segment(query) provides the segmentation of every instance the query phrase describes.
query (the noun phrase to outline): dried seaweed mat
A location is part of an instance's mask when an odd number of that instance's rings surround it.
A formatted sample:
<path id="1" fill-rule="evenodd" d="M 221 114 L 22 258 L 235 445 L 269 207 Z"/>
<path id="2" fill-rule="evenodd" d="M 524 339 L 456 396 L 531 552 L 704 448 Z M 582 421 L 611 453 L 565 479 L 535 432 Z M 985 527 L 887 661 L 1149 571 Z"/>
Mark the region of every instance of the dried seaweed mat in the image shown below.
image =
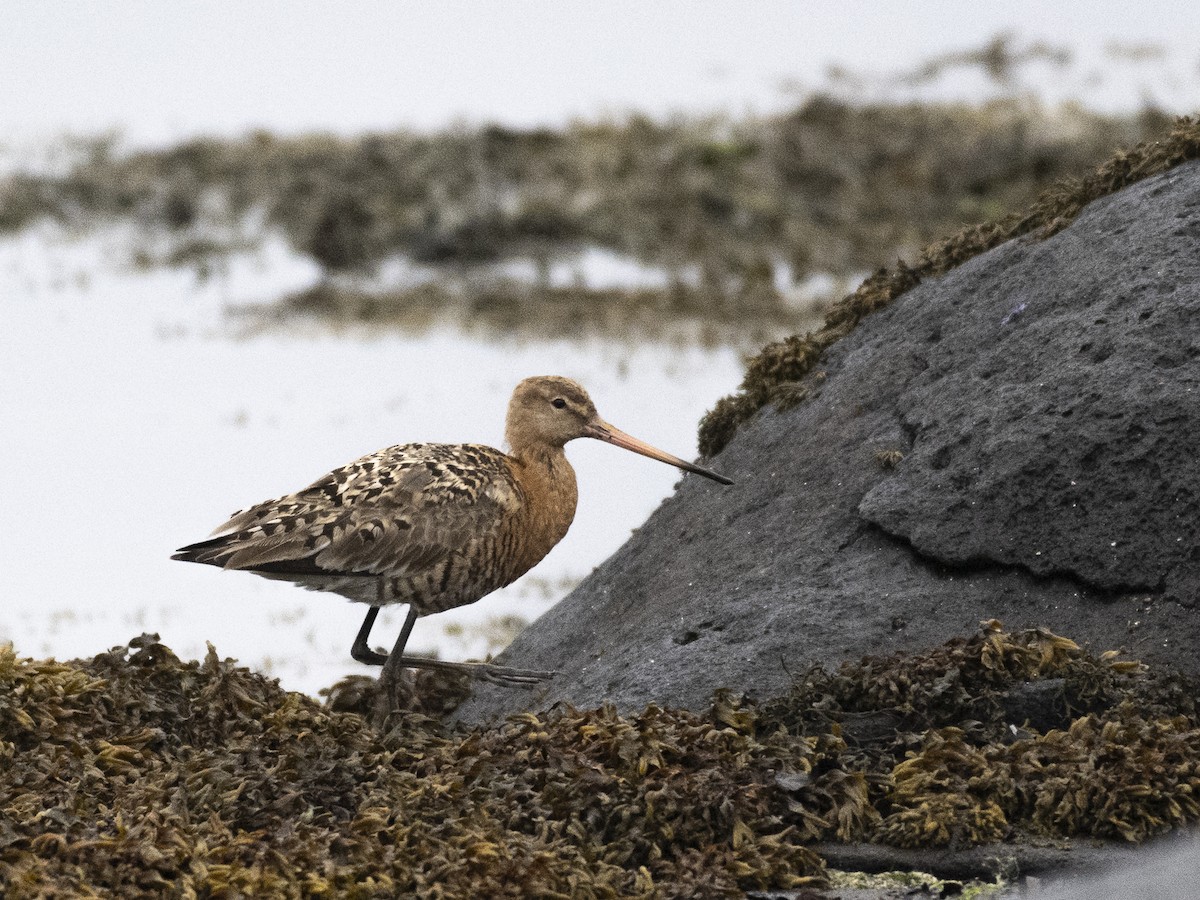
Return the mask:
<path id="1" fill-rule="evenodd" d="M 84 662 L 33 661 L 0 646 L 0 892 L 5 896 L 504 897 L 743 896 L 746 891 L 819 889 L 826 884 L 825 863 L 811 845 L 854 842 L 951 849 L 1082 835 L 1135 843 L 1200 817 L 1200 734 L 1194 685 L 1109 653 L 1095 656 L 1044 629 L 1008 633 L 992 621 L 975 634 L 924 654 L 862 660 L 833 672 L 809 671 L 786 696 L 754 703 L 721 692 L 703 714 L 651 706 L 637 714 L 560 707 L 484 729 L 450 728 L 429 714 L 452 706 L 444 685 L 417 686 L 411 708 L 382 732 L 347 707 L 371 702 L 369 684 L 350 681 L 325 705 L 209 653 L 202 663 L 181 661 L 150 634 Z"/>

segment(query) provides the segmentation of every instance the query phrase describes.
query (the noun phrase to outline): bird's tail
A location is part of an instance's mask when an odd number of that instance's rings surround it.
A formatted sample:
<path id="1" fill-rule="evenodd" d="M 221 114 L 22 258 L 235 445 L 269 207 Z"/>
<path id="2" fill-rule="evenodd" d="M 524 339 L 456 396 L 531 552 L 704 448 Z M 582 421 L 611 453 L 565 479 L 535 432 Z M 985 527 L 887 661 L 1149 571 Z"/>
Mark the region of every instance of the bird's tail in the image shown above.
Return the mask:
<path id="1" fill-rule="evenodd" d="M 229 534 L 197 542 L 178 549 L 170 559 L 224 567 L 237 549 L 237 536 Z"/>

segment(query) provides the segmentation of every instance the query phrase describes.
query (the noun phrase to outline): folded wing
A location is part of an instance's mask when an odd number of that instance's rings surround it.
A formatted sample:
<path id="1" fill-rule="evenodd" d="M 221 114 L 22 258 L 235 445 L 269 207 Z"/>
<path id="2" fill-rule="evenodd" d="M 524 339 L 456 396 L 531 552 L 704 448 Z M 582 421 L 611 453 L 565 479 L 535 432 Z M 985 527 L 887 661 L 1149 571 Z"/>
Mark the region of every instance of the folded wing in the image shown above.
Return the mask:
<path id="1" fill-rule="evenodd" d="M 182 548 L 171 558 L 283 577 L 406 575 L 429 569 L 454 556 L 470 553 L 473 545 L 494 535 L 519 509 L 524 499 L 503 452 L 479 445 L 411 444 L 388 448 L 329 473 L 302 491 L 240 511 L 216 530 L 212 538 Z"/>

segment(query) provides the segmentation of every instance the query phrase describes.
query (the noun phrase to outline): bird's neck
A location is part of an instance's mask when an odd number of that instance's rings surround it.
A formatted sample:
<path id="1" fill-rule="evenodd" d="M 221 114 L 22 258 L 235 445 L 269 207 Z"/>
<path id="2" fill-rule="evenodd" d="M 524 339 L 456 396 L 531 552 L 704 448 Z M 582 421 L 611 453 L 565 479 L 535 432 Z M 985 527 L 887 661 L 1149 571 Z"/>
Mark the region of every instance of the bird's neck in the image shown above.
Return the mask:
<path id="1" fill-rule="evenodd" d="M 509 454 L 513 458 L 534 478 L 541 481 L 559 481 L 565 477 L 574 483 L 574 471 L 567 459 L 563 447 L 545 444 L 513 446 Z"/>
<path id="2" fill-rule="evenodd" d="M 577 501 L 577 489 L 575 473 L 564 452 L 563 447 L 542 444 L 530 447 L 514 448 L 510 453 L 520 469 L 520 479 L 527 494 L 532 499 L 532 512 L 539 517 L 546 517 L 547 521 L 562 522 L 562 534 L 572 521 Z"/>

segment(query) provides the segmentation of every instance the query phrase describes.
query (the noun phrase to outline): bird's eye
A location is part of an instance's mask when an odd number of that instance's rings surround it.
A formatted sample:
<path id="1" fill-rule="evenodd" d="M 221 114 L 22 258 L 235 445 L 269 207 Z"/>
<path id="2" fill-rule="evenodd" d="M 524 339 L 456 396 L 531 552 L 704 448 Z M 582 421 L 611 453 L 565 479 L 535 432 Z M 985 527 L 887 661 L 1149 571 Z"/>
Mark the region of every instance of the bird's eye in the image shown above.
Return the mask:
<path id="1" fill-rule="evenodd" d="M 565 408 L 566 404 L 566 400 L 560 397 L 554 399 L 551 401 L 552 405 L 557 409 L 561 409 Z"/>

